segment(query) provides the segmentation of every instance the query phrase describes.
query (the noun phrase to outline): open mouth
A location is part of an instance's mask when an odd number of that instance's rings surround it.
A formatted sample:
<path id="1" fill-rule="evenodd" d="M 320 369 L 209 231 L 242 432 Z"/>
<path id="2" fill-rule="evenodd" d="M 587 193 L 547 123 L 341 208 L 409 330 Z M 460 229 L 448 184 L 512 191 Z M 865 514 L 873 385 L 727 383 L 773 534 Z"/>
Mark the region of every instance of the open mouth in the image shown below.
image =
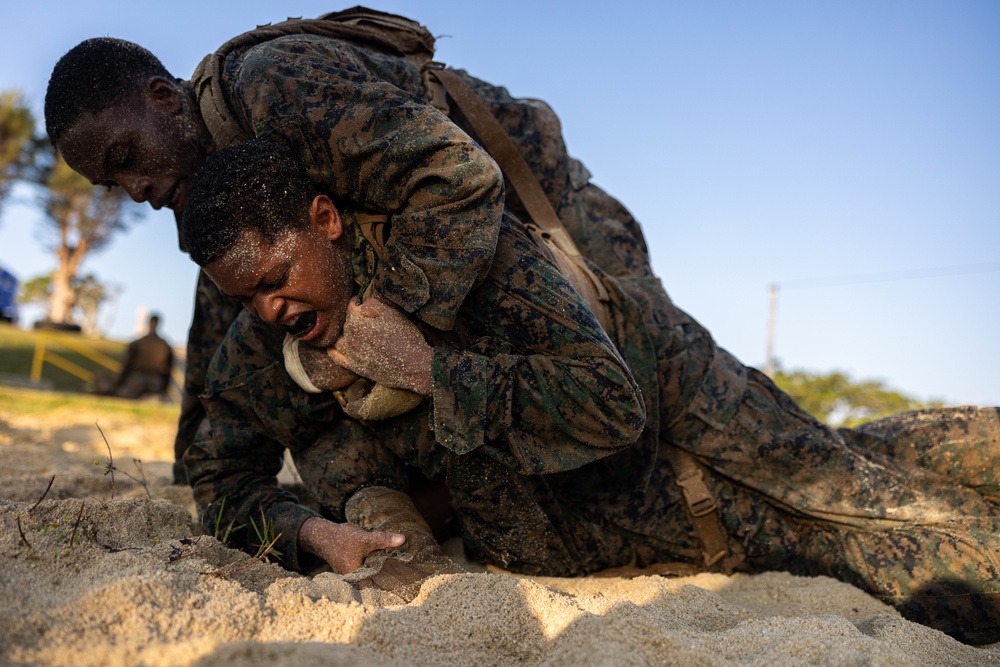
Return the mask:
<path id="1" fill-rule="evenodd" d="M 301 337 L 312 330 L 315 326 L 317 321 L 317 315 L 315 311 L 309 311 L 296 316 L 290 323 L 283 325 L 288 334 L 297 337 Z"/>

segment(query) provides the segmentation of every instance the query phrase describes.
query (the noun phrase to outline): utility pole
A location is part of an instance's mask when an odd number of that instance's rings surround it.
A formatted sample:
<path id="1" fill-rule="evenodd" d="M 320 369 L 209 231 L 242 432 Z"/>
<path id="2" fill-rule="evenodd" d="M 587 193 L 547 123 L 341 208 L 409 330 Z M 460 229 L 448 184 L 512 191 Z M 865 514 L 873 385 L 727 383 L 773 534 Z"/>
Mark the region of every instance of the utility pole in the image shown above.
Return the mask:
<path id="1" fill-rule="evenodd" d="M 773 378 L 775 371 L 774 346 L 774 336 L 775 332 L 778 289 L 777 283 L 771 283 L 768 290 L 769 300 L 768 328 L 767 339 L 766 359 L 764 372 L 769 378 Z"/>

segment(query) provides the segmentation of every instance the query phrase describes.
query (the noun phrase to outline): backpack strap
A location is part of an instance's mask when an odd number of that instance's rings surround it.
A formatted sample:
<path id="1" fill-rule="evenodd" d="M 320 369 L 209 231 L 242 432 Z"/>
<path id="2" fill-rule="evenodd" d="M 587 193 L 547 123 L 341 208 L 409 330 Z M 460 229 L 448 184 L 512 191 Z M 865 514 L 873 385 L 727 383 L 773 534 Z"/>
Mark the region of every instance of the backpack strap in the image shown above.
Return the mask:
<path id="1" fill-rule="evenodd" d="M 487 151 L 499 165 L 509 186 L 515 190 L 531 217 L 536 233 L 562 256 L 563 261 L 574 264 L 574 272 L 583 275 L 589 284 L 580 291 L 582 296 L 592 291 L 599 301 L 606 304 L 610 299 L 607 289 L 586 263 L 545 194 L 537 178 L 524 159 L 517 147 L 486 105 L 458 75 L 454 69 L 444 67 L 441 63 L 431 62 L 423 67 L 429 78 L 440 83 L 467 119 Z"/>

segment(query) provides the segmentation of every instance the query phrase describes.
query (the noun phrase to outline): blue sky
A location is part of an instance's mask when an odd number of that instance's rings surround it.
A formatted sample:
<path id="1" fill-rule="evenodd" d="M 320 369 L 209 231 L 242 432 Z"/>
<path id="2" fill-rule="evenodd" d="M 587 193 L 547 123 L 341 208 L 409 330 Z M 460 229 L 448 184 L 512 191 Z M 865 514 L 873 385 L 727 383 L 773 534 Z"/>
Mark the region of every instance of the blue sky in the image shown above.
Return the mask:
<path id="1" fill-rule="evenodd" d="M 626 204 L 644 226 L 656 269 L 674 300 L 712 331 L 719 343 L 750 365 L 764 365 L 767 333 L 768 284 L 779 284 L 774 353 L 785 368 L 846 372 L 858 379 L 875 379 L 919 398 L 983 405 L 1000 405 L 1000 252 L 1000 3 L 989 0 L 786 2 L 480 2 L 392 0 L 371 6 L 415 17 L 437 34 L 439 59 L 509 88 L 514 95 L 548 100 L 560 116 L 571 154 L 583 160 L 599 184 Z M 150 2 L 58 2 L 5 7 L 0 45 L 0 89 L 21 89 L 39 114 L 49 72 L 60 55 L 84 38 L 107 35 L 133 40 L 154 51 L 175 75 L 187 77 L 201 58 L 231 36 L 263 23 L 341 8 L 326 2 L 197 2 L 177 0 L 153 11 Z M 148 211 L 132 229 L 82 267 L 124 288 L 115 308 L 101 317 L 113 337 L 130 338 L 139 308 L 160 310 L 167 339 L 183 345 L 190 318 L 196 268 L 178 251 L 170 213 Z M 23 279 L 51 271 L 54 261 L 44 249 L 30 193 L 22 191 L 0 216 L 0 263 Z"/>

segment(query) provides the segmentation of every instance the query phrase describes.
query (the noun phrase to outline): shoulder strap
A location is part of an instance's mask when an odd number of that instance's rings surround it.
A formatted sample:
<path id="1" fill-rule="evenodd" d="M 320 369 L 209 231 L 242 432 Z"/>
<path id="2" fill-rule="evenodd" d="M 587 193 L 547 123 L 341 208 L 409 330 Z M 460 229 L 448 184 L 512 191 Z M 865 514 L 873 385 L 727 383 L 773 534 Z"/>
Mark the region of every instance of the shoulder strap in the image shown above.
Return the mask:
<path id="1" fill-rule="evenodd" d="M 610 297 L 604 284 L 586 263 L 545 194 L 539 182 L 515 144 L 486 105 L 453 69 L 446 68 L 439 63 L 431 62 L 424 66 L 424 71 L 431 80 L 436 80 L 446 91 L 468 120 L 486 150 L 499 165 L 507 183 L 519 196 L 534 224 L 529 226 L 554 252 L 556 263 L 591 308 L 603 326 L 608 327 L 607 305 Z"/>
<path id="2" fill-rule="evenodd" d="M 319 35 L 344 39 L 391 53 L 412 58 L 419 67 L 433 59 L 435 39 L 425 26 L 404 17 L 357 6 L 350 9 L 325 14 L 315 19 L 291 19 L 271 25 L 260 26 L 231 39 L 201 61 L 191 79 L 204 121 L 217 147 L 224 147 L 253 137 L 252 129 L 243 125 L 238 114 L 233 111 L 221 86 L 221 73 L 225 58 L 236 49 L 252 46 L 284 36 L 296 34 Z"/>

